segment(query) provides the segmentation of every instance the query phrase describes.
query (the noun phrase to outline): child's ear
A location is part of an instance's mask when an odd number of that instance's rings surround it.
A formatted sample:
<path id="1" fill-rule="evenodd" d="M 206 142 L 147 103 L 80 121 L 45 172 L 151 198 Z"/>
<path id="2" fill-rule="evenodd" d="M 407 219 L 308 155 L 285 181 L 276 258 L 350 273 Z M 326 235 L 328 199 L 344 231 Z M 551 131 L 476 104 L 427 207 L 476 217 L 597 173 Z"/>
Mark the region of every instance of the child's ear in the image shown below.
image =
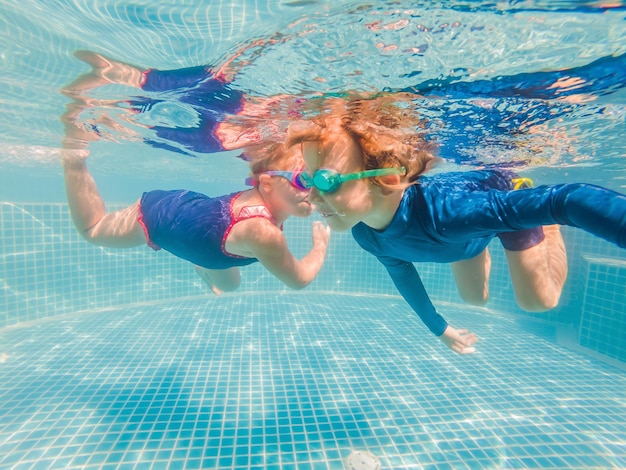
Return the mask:
<path id="1" fill-rule="evenodd" d="M 382 176 L 378 177 L 379 181 L 385 185 L 380 185 L 381 190 L 381 194 L 384 196 L 389 195 L 396 192 L 400 186 L 402 182 L 403 175 L 399 175 L 395 174 L 396 175 L 392 175 Z"/>
<path id="2" fill-rule="evenodd" d="M 262 174 L 258 176 L 258 180 L 259 184 L 258 185 L 259 189 L 261 189 L 266 192 L 270 192 L 272 187 L 271 183 L 272 177 L 266 174 Z"/>

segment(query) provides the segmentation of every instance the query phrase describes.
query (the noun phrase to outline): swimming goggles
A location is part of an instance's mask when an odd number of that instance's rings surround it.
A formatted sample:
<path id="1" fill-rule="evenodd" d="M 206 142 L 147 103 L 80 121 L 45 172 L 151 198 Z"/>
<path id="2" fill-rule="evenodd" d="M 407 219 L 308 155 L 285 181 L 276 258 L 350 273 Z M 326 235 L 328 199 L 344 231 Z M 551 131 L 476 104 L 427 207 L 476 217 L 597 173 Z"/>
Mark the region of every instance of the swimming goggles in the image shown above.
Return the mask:
<path id="1" fill-rule="evenodd" d="M 321 193 L 332 193 L 337 191 L 343 183 L 348 181 L 381 176 L 400 175 L 404 175 L 406 171 L 404 167 L 399 168 L 387 168 L 367 170 L 346 174 L 341 174 L 331 169 L 318 169 L 311 175 L 302 172 L 299 177 L 305 188 L 315 187 Z"/>
<path id="2" fill-rule="evenodd" d="M 400 168 L 386 168 L 366 170 L 358 172 L 346 174 L 341 174 L 331 169 L 318 169 L 311 175 L 304 173 L 300 174 L 300 178 L 303 182 L 305 187 L 309 188 L 313 187 L 321 193 L 332 193 L 337 191 L 343 183 L 349 181 L 380 176 L 401 175 L 406 174 L 406 169 L 402 167 Z M 305 144 L 315 143 L 312 141 L 303 141 L 301 144 L 301 150 L 303 157 L 306 153 Z M 320 154 L 319 143 L 317 149 L 317 157 L 319 160 Z"/>
<path id="3" fill-rule="evenodd" d="M 303 175 L 305 174 L 302 170 L 296 171 L 289 171 L 269 170 L 260 174 L 263 174 L 282 177 L 288 180 L 292 186 L 298 189 L 302 190 L 306 190 L 311 187 L 305 185 L 303 179 Z M 258 183 L 258 176 L 253 176 L 255 177 L 250 177 L 245 180 L 246 185 L 251 186 L 256 186 Z"/>

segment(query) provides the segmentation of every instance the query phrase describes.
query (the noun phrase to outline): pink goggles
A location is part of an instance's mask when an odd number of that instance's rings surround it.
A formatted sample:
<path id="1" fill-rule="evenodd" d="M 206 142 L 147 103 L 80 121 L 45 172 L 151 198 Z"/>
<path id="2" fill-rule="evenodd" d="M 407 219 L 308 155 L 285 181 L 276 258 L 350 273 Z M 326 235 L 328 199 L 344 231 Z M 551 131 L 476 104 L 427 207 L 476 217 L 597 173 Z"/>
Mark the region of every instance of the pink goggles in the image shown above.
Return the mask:
<path id="1" fill-rule="evenodd" d="M 308 190 L 310 187 L 305 186 L 305 182 L 302 177 L 303 173 L 303 170 L 293 171 L 288 171 L 269 170 L 260 174 L 266 174 L 272 176 L 277 176 L 282 177 L 288 180 L 292 186 L 301 190 Z M 245 180 L 245 184 L 249 186 L 256 186 L 258 183 L 258 177 L 254 176 L 253 177 L 249 177 Z"/>

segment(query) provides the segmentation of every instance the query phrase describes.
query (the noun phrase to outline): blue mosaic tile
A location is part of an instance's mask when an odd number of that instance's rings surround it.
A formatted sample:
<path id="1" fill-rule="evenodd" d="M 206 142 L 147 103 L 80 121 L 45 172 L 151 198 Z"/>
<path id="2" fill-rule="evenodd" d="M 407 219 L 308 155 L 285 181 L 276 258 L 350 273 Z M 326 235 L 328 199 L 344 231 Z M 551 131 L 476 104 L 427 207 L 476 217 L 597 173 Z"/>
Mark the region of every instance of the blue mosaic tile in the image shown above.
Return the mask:
<path id="1" fill-rule="evenodd" d="M 626 467 L 626 372 L 558 345 L 553 334 L 536 334 L 514 316 L 481 309 L 443 305 L 439 307 L 456 324 L 472 327 L 481 338 L 475 355 L 458 356 L 448 350 L 422 326 L 408 308 L 387 297 L 327 295 L 299 293 L 199 298 L 64 316 L 0 330 L 5 361 L 0 364 L 0 468 L 173 468 L 340 468 L 353 450 L 367 450 L 379 458 L 384 468 L 613 468 Z"/>

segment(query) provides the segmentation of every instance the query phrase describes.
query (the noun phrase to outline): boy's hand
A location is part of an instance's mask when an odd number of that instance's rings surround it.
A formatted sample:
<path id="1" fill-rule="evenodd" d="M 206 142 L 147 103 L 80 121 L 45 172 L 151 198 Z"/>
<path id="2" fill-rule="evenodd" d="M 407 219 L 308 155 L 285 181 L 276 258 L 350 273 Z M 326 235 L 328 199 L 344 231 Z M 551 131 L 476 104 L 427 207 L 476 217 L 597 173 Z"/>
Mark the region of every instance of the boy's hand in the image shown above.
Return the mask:
<path id="1" fill-rule="evenodd" d="M 472 346 L 479 340 L 474 333 L 470 333 L 467 329 L 456 329 L 448 325 L 443 334 L 439 337 L 441 341 L 454 351 L 460 354 L 467 354 L 474 353 L 476 349 Z"/>

